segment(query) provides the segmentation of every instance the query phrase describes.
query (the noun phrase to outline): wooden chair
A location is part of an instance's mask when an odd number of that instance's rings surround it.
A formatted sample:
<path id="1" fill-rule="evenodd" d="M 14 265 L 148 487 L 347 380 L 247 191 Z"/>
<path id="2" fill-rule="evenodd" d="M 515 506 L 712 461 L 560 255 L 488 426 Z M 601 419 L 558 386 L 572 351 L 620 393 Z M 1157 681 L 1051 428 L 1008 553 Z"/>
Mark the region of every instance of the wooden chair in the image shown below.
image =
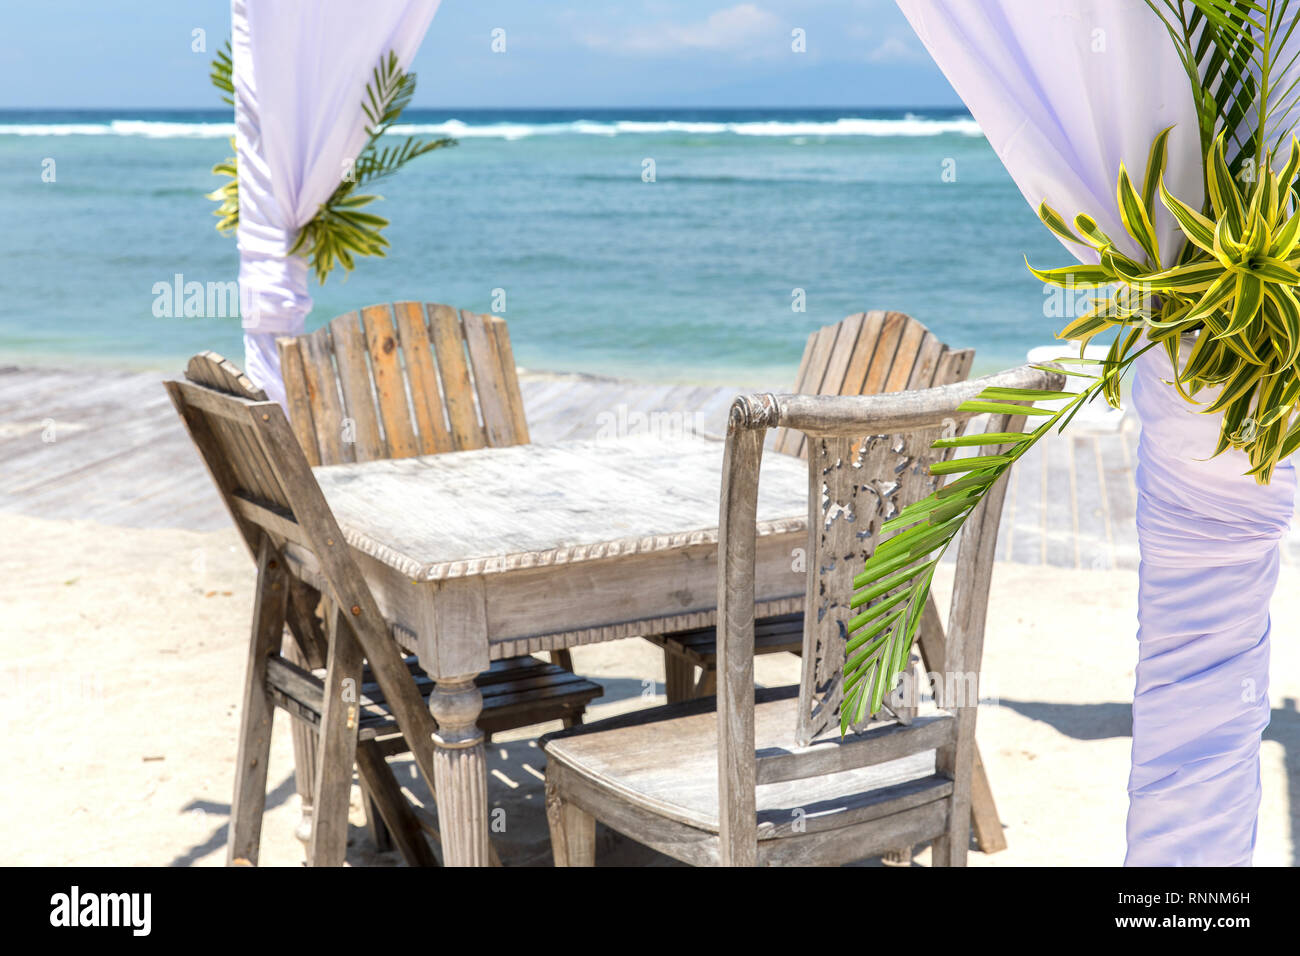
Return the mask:
<path id="1" fill-rule="evenodd" d="M 456 310 L 444 305 L 398 302 L 371 306 L 338 317 L 313 333 L 278 340 L 290 420 L 310 464 L 316 466 L 529 443 L 529 436 L 506 322 L 498 317 Z"/>
<path id="2" fill-rule="evenodd" d="M 853 315 L 809 335 L 796 378 L 794 392 L 800 394 L 839 395 L 863 395 L 923 389 L 964 381 L 970 370 L 975 350 L 951 350 L 918 321 L 900 312 L 875 311 Z M 663 649 L 667 700 L 670 704 L 715 693 L 717 658 L 716 628 L 706 627 L 673 634 L 651 635 L 646 638 Z M 756 621 L 756 654 L 788 652 L 799 653 L 802 643 L 802 614 L 793 614 Z M 770 448 L 785 454 L 806 457 L 808 444 L 803 433 L 780 427 L 774 433 Z"/>
<path id="3" fill-rule="evenodd" d="M 434 304 L 398 302 L 371 306 L 337 317 L 311 334 L 277 339 L 292 427 L 312 465 L 404 457 L 529 443 L 529 435 L 507 325 L 501 318 Z M 481 728 L 489 734 L 559 719 L 566 727 L 581 721 L 585 705 L 604 691 L 598 685 L 574 676 L 569 650 L 551 652 L 551 666 L 529 655 L 497 661 L 478 682 L 485 698 Z M 314 720 L 309 714 L 305 723 L 295 724 L 295 757 L 304 771 L 310 766 Z M 371 837 L 382 850 L 391 845 L 377 809 L 367 800 L 365 804 Z M 309 831 L 312 809 L 311 772 L 298 774 L 304 816 L 299 835 Z M 417 683 L 426 695 L 433 684 L 417 670 Z M 400 745 L 384 746 L 388 755 L 401 752 Z M 293 661 L 300 666 L 321 662 Z"/>
<path id="4" fill-rule="evenodd" d="M 854 576 L 878 544 L 879 528 L 888 517 L 936 487 L 928 467 L 945 453 L 929 448 L 935 437 L 972 417 L 956 409 L 988 385 L 1060 388 L 1062 375 L 1023 368 L 977 381 L 894 395 L 851 397 L 793 395 L 740 397 L 731 408 L 721 486 L 719 541 L 718 622 L 722 636 L 716 715 L 705 700 L 658 708 L 545 736 L 547 808 L 556 865 L 593 865 L 595 820 L 679 860 L 694 864 L 840 864 L 932 840 L 935 865 L 964 865 L 970 829 L 970 783 L 974 754 L 977 682 L 966 699 L 940 697 L 938 709 L 912 714 L 913 703 L 895 694 L 878 717 L 840 739 L 841 672 Z M 809 458 L 809 536 L 800 688 L 754 692 L 755 526 L 759 472 L 765 432 L 779 426 L 807 435 Z M 961 538 L 943 663 L 946 675 L 979 675 L 988 593 L 1005 482 L 999 482 L 972 515 Z M 1025 416 L 992 415 L 988 431 L 1018 431 Z"/>
<path id="5" fill-rule="evenodd" d="M 298 697 L 300 689 L 281 677 L 280 654 L 286 622 L 305 653 L 324 659 L 324 678 L 294 674 L 299 683 L 310 680 L 319 705 L 314 788 L 317 804 L 309 841 L 310 858 L 316 865 L 340 865 L 345 857 L 350 787 L 354 762 L 389 828 L 410 860 L 432 863 L 430 848 L 421 835 L 420 824 L 386 768 L 375 739 L 359 739 L 358 702 L 351 689 L 365 688 L 367 675 L 383 693 L 383 707 L 411 746 L 416 764 L 432 790 L 435 723 L 324 498 L 283 411 L 232 364 L 207 351 L 189 360 L 184 380 L 164 383 L 239 531 L 257 561 L 258 574 L 231 812 L 228 863 L 257 863 L 274 708 Z M 323 629 L 314 614 L 315 597 L 292 575 L 283 550 L 292 543 L 314 555 L 325 608 Z"/>
<path id="6" fill-rule="evenodd" d="M 843 395 L 874 394 L 935 387 L 965 381 L 973 362 L 974 350 L 954 350 L 941 343 L 922 323 L 900 312 L 873 312 L 850 316 L 838 324 L 823 327 L 808 338 L 794 387 L 797 393 Z M 647 637 L 664 651 L 667 700 L 672 703 L 716 693 L 717 630 L 711 626 L 678 633 Z M 972 810 L 979 849 L 992 854 L 1007 847 L 981 757 L 976 747 L 972 791 Z M 755 654 L 801 653 L 803 634 L 802 612 L 755 621 Z M 940 614 L 931 599 L 924 612 L 917 644 L 926 672 L 942 672 L 944 632 Z M 807 440 L 803 434 L 783 427 L 774 430 L 767 447 L 782 453 L 807 457 Z M 887 863 L 905 863 L 911 856 L 904 848 L 887 856 Z"/>

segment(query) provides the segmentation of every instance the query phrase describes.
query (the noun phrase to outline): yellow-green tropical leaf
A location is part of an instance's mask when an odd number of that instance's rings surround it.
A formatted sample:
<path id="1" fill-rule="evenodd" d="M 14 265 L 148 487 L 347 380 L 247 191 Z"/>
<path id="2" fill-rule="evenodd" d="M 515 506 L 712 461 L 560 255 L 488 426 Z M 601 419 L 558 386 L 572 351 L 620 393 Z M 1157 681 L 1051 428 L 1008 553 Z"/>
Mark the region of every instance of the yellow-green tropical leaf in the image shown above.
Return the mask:
<path id="1" fill-rule="evenodd" d="M 1039 205 L 1037 213 L 1041 221 L 1054 233 L 1063 239 L 1077 244 L 1082 240 L 1070 229 L 1063 216 L 1044 202 Z"/>
<path id="2" fill-rule="evenodd" d="M 1113 239 L 1099 228 L 1093 219 L 1085 214 L 1080 214 L 1075 217 L 1074 223 L 1075 227 L 1087 243 L 1099 251 L 1113 249 L 1114 245 Z"/>
<path id="3" fill-rule="evenodd" d="M 1300 305 L 1291 286 L 1285 285 L 1265 285 L 1265 293 L 1281 324 L 1286 347 L 1283 363 L 1283 368 L 1294 368 L 1300 357 Z M 1300 378 L 1293 379 L 1300 388 Z"/>
<path id="4" fill-rule="evenodd" d="M 1288 218 L 1282 227 L 1275 235 L 1269 249 L 1269 255 L 1274 258 L 1285 260 L 1290 258 L 1297 244 L 1297 236 L 1300 236 L 1300 209 Z"/>
<path id="5" fill-rule="evenodd" d="M 1241 235 L 1244 225 L 1244 207 L 1234 179 L 1229 170 L 1224 157 L 1223 133 L 1219 135 L 1212 147 L 1207 182 L 1211 203 L 1218 220 L 1227 224 L 1231 239 L 1237 240 Z"/>
<path id="6" fill-rule="evenodd" d="M 1048 284 L 1086 288 L 1103 286 L 1116 282 L 1116 277 L 1102 265 L 1085 265 L 1069 266 L 1046 270 L 1038 270 L 1029 265 L 1026 258 L 1026 267 L 1041 281 Z"/>
<path id="7" fill-rule="evenodd" d="M 1232 236 L 1226 220 L 1219 220 L 1216 224 L 1214 242 L 1214 253 L 1218 262 L 1226 268 L 1231 268 L 1238 264 L 1245 257 L 1245 245 Z"/>
<path id="8" fill-rule="evenodd" d="M 1240 398 L 1256 385 L 1264 373 L 1264 366 L 1246 366 L 1241 368 L 1237 376 L 1226 386 L 1218 397 L 1203 410 L 1208 414 L 1220 411 Z"/>
<path id="9" fill-rule="evenodd" d="M 1088 340 L 1099 333 L 1118 324 L 1114 319 L 1105 314 L 1099 314 L 1094 312 L 1085 315 L 1071 322 L 1057 334 L 1058 338 L 1068 340 Z"/>
<path id="10" fill-rule="evenodd" d="M 1210 254 L 1214 254 L 1214 232 L 1215 224 L 1190 206 L 1173 196 L 1161 181 L 1159 185 L 1161 201 L 1173 215 L 1181 231 L 1192 243 Z"/>
<path id="11" fill-rule="evenodd" d="M 1168 138 L 1174 126 L 1169 126 L 1160 132 L 1153 141 L 1148 157 L 1143 183 L 1142 201 L 1150 222 L 1154 222 L 1156 216 L 1155 203 L 1157 188 L 1161 183 L 1166 164 Z"/>
<path id="12" fill-rule="evenodd" d="M 1117 200 L 1124 226 L 1129 233 L 1145 252 L 1152 266 L 1158 268 L 1161 264 L 1158 242 L 1155 229 L 1142 197 L 1134 187 L 1123 163 L 1121 161 L 1117 187 Z"/>
<path id="13" fill-rule="evenodd" d="M 1279 182 L 1280 188 L 1284 193 L 1291 188 L 1297 176 L 1300 172 L 1300 141 L 1293 136 L 1288 161 L 1279 175 Z"/>
<path id="14" fill-rule="evenodd" d="M 1250 262 L 1249 269 L 1256 277 L 1265 282 L 1293 286 L 1300 284 L 1300 273 L 1285 261 L 1267 257 L 1257 257 Z"/>
<path id="15" fill-rule="evenodd" d="M 1186 319 L 1201 321 L 1207 316 L 1224 307 L 1236 292 L 1236 274 L 1230 271 L 1223 271 L 1215 281 L 1196 301 L 1186 314 Z"/>
<path id="16" fill-rule="evenodd" d="M 1237 273 L 1234 300 L 1228 326 L 1223 335 L 1232 336 L 1242 331 L 1255 317 L 1263 301 L 1263 283 L 1258 277 L 1249 274 Z"/>
<path id="17" fill-rule="evenodd" d="M 1202 261 L 1158 272 L 1146 274 L 1126 274 L 1123 279 L 1131 285 L 1138 286 L 1153 292 L 1196 292 L 1209 288 L 1222 273 L 1223 267 L 1219 263 Z"/>

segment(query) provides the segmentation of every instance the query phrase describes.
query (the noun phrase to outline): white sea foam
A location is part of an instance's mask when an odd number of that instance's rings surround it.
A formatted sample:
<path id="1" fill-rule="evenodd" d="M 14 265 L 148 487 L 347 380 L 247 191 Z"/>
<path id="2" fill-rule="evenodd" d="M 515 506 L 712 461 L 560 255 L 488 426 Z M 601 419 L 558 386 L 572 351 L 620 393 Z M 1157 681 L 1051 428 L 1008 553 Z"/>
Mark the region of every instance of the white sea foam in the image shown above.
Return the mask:
<path id="1" fill-rule="evenodd" d="M 103 135 L 107 135 L 112 132 L 108 124 L 0 124 L 0 135 L 31 136 Z"/>
<path id="2" fill-rule="evenodd" d="M 441 123 L 413 123 L 396 125 L 392 132 L 399 135 L 443 135 L 462 139 L 485 138 L 516 140 L 534 136 L 559 135 L 596 135 L 610 137 L 625 135 L 733 135 L 759 137 L 915 137 L 948 134 L 981 135 L 978 125 L 970 117 L 929 118 L 908 114 L 900 118 L 842 118 L 831 121 L 651 121 L 631 120 L 609 121 L 581 120 L 568 122 L 538 123 L 509 122 L 469 124 L 455 118 Z M 31 136 L 135 136 L 149 138 L 228 138 L 234 134 L 234 124 L 217 122 L 201 123 L 123 119 L 104 123 L 0 123 L 0 135 Z"/>
<path id="3" fill-rule="evenodd" d="M 0 135 L 33 136 L 71 136 L 75 135 L 98 136 L 137 136 L 151 138 L 228 138 L 236 133 L 234 123 L 194 123 L 130 120 L 114 120 L 108 123 L 81 123 L 59 124 L 40 123 L 26 124 L 0 124 Z"/>
<path id="4" fill-rule="evenodd" d="M 129 120 L 115 120 L 110 124 L 113 135 L 140 136 L 151 138 L 206 138 L 219 137 L 228 138 L 236 134 L 234 122 L 222 123 L 191 123 Z"/>
<path id="5" fill-rule="evenodd" d="M 977 136 L 982 134 L 978 124 L 971 118 L 929 119 L 909 114 L 900 119 L 878 119 L 844 118 L 831 122 L 749 122 L 728 124 L 730 131 L 740 135 L 763 136 L 835 136 L 904 137 L 927 136 L 955 133 Z"/>
<path id="6" fill-rule="evenodd" d="M 931 136 L 951 133 L 975 136 L 982 135 L 978 124 L 970 117 L 928 118 L 908 114 L 901 118 L 843 118 L 832 121 L 647 121 L 625 120 L 604 122 L 588 120 L 554 123 L 497 123 L 470 125 L 455 119 L 436 124 L 399 124 L 392 131 L 403 135 L 442 135 L 460 138 L 489 137 L 512 140 L 538 135 L 660 135 L 664 134 L 715 135 L 729 134 L 764 137 L 807 137 L 830 136 L 897 137 Z"/>

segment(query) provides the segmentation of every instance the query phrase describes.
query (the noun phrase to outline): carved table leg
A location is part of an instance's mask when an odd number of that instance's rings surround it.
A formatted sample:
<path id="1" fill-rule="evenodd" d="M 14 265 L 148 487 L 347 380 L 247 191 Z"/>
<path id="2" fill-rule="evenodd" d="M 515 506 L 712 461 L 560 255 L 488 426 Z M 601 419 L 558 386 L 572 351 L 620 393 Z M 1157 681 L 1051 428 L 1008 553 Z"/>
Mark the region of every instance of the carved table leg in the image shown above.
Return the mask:
<path id="1" fill-rule="evenodd" d="M 439 679 L 429 699 L 429 707 L 439 727 L 434 734 L 434 773 L 445 866 L 490 866 L 486 767 L 486 757 L 483 734 L 476 724 L 482 709 L 482 697 L 472 675 Z"/>
<path id="2" fill-rule="evenodd" d="M 909 846 L 887 851 L 881 855 L 881 861 L 884 866 L 911 867 L 913 863 L 914 851 L 914 846 Z"/>

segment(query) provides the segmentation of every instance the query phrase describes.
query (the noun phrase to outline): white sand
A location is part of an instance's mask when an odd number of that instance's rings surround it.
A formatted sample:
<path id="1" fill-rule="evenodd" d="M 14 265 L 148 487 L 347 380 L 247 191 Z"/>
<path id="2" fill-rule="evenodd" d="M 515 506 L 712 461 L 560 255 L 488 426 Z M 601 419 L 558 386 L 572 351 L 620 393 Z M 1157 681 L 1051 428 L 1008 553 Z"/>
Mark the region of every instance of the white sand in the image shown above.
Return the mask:
<path id="1" fill-rule="evenodd" d="M 0 864 L 222 864 L 253 581 L 253 565 L 233 532 L 147 531 L 0 515 L 0 651 L 3 655 L 6 783 L 0 802 Z M 1133 682 L 1136 575 L 1005 564 L 996 569 L 985 652 L 984 689 L 1000 698 L 1000 705 L 981 708 L 978 736 L 1010 847 L 997 855 L 971 854 L 971 865 L 1077 864 L 1110 866 L 1123 860 L 1129 737 L 1128 701 Z M 1285 568 L 1274 606 L 1273 721 L 1263 746 L 1264 797 L 1256 865 L 1295 865 L 1300 809 L 1300 727 L 1299 572 Z M 549 860 L 540 779 L 545 760 L 529 738 L 547 728 L 534 728 L 492 744 L 491 796 L 507 829 L 498 839 L 506 862 L 543 863 Z M 611 700 L 591 708 L 594 717 L 663 701 L 642 693 L 645 680 L 663 680 L 659 652 L 641 640 L 576 649 L 576 667 L 607 686 Z M 261 855 L 263 865 L 299 865 L 303 849 L 291 834 L 298 817 L 286 716 L 277 717 Z M 355 789 L 349 862 L 393 865 L 396 856 L 370 852 Z M 654 855 L 603 833 L 601 862 L 657 862 Z M 757 675 L 764 684 L 789 681 L 798 673 L 795 657 L 760 658 Z"/>

